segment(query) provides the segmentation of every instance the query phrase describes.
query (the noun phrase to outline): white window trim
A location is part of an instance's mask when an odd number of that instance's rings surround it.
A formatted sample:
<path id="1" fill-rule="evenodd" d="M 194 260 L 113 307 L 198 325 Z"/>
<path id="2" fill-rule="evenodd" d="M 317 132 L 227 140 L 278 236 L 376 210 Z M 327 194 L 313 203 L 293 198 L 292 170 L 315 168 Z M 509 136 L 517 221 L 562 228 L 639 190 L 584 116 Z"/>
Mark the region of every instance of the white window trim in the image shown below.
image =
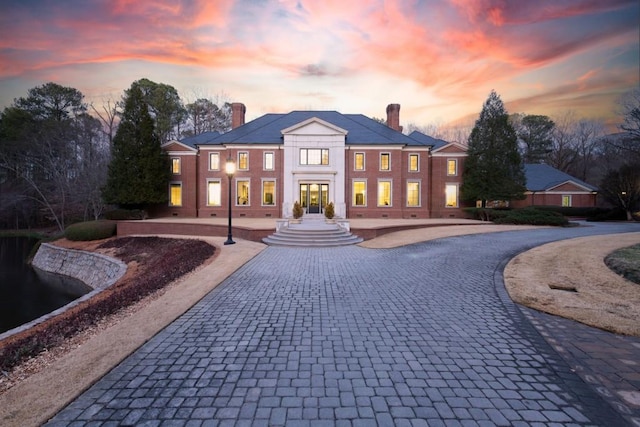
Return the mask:
<path id="1" fill-rule="evenodd" d="M 379 157 L 379 171 L 384 172 L 390 172 L 392 169 L 391 165 L 392 161 L 391 153 L 389 152 L 380 152 Z M 387 169 L 382 169 L 382 159 L 383 155 L 387 155 L 388 157 L 388 164 L 389 168 Z"/>
<path id="2" fill-rule="evenodd" d="M 561 207 L 572 207 L 572 195 L 568 194 L 562 194 L 561 199 Z M 569 205 L 564 205 L 564 199 L 565 197 L 568 198 Z"/>
<path id="3" fill-rule="evenodd" d="M 406 207 L 411 208 L 417 208 L 421 207 L 422 197 L 421 193 L 422 191 L 422 184 L 421 180 L 417 179 L 411 179 L 406 181 L 405 191 L 407 192 L 406 199 Z M 418 204 L 416 205 L 410 205 L 409 203 L 408 188 L 408 184 L 411 183 L 417 183 L 418 185 Z"/>
<path id="4" fill-rule="evenodd" d="M 180 175 L 182 171 L 181 158 L 179 157 L 171 157 L 171 170 L 173 175 Z M 174 169 L 174 161 L 176 161 L 177 159 L 178 167 L 178 172 L 175 172 Z"/>
<path id="5" fill-rule="evenodd" d="M 222 206 L 222 183 L 221 179 L 207 179 L 206 182 L 206 206 L 215 207 Z M 220 204 L 218 205 L 208 203 L 210 202 L 209 197 L 209 183 L 213 183 L 211 182 L 216 182 L 220 184 Z"/>
<path id="6" fill-rule="evenodd" d="M 237 160 L 236 167 L 237 165 L 237 170 L 246 171 L 250 170 L 249 169 L 249 165 L 250 161 L 249 156 L 249 152 L 247 151 L 239 151 L 237 155 Z M 246 160 L 247 158 L 246 164 L 246 168 L 240 168 L 240 158 L 241 154 L 246 154 Z"/>
<path id="7" fill-rule="evenodd" d="M 262 178 L 261 183 L 261 206 L 269 207 L 273 207 L 277 205 L 277 180 L 274 178 Z M 273 182 L 274 184 L 273 200 L 272 204 L 264 204 L 264 183 L 267 182 Z"/>
<path id="8" fill-rule="evenodd" d="M 355 152 L 354 157 L 354 171 L 359 172 L 367 171 L 366 170 L 366 156 L 365 152 Z M 361 154 L 363 158 L 362 167 L 363 165 L 362 169 L 357 169 L 357 155 L 360 154 Z"/>
<path id="9" fill-rule="evenodd" d="M 447 176 L 458 176 L 458 160 L 456 159 L 447 158 L 446 169 Z M 454 174 L 450 174 L 449 171 L 449 162 L 451 161 L 455 162 L 455 170 Z"/>
<path id="10" fill-rule="evenodd" d="M 460 195 L 459 191 L 460 191 L 459 187 L 459 183 L 445 183 L 445 208 L 448 209 L 454 209 L 459 208 L 460 204 Z M 456 188 L 456 205 L 454 206 L 447 206 L 447 199 L 446 188 L 449 186 L 455 186 Z"/>
<path id="11" fill-rule="evenodd" d="M 171 207 L 182 207 L 183 205 L 183 186 L 181 181 L 170 181 L 169 186 L 169 201 L 168 205 Z M 171 195 L 172 197 L 171 191 L 172 187 L 178 185 L 180 188 L 180 203 L 178 204 L 172 204 Z"/>
<path id="12" fill-rule="evenodd" d="M 263 170 L 268 171 L 274 171 L 275 169 L 275 152 L 271 151 L 265 151 L 263 155 Z M 272 168 L 268 169 L 266 163 L 267 155 L 270 154 L 272 155 Z"/>
<path id="13" fill-rule="evenodd" d="M 208 166 L 208 170 L 212 171 L 215 170 L 217 171 L 220 170 L 221 159 L 220 152 L 211 152 L 210 154 L 209 152 Z M 212 160 L 212 155 L 217 155 L 218 159 L 218 168 L 212 168 L 212 163 L 211 158 Z"/>
<path id="14" fill-rule="evenodd" d="M 352 207 L 360 208 L 367 207 L 368 203 L 368 183 L 367 179 L 352 179 L 351 189 L 352 193 L 352 197 L 351 204 L 352 202 Z M 354 191 L 354 186 L 355 182 L 364 182 L 364 203 L 363 205 L 359 205 L 355 204 L 356 195 Z"/>
<path id="15" fill-rule="evenodd" d="M 238 178 L 234 180 L 235 196 L 235 205 L 238 206 L 251 206 L 251 180 L 247 178 Z M 239 202 L 238 189 L 238 183 L 241 182 L 248 182 L 248 196 L 247 203 L 245 204 L 240 204 Z"/>
<path id="16" fill-rule="evenodd" d="M 420 171 L 420 154 L 418 153 L 409 153 L 408 160 L 408 172 L 413 173 L 421 172 Z M 416 170 L 412 170 L 411 167 L 411 156 L 417 156 L 417 168 Z"/>
<path id="17" fill-rule="evenodd" d="M 376 196 L 376 205 L 379 207 L 387 208 L 391 208 L 393 205 L 393 180 L 391 179 L 378 179 L 377 181 Z M 389 182 L 390 186 L 389 187 L 389 203 L 388 205 L 380 204 L 380 196 L 379 191 L 381 182 Z"/>
<path id="18" fill-rule="evenodd" d="M 329 148 L 323 148 L 311 147 L 313 148 L 299 147 L 298 157 L 299 155 L 298 161 L 300 166 L 311 167 L 326 167 L 331 165 L 331 153 Z M 320 164 L 315 164 L 309 163 L 309 151 L 316 151 L 320 151 Z M 322 163 L 323 157 L 323 152 L 326 151 L 327 157 L 327 163 L 325 164 Z M 303 149 L 306 153 L 306 163 L 302 163 L 302 153 Z"/>

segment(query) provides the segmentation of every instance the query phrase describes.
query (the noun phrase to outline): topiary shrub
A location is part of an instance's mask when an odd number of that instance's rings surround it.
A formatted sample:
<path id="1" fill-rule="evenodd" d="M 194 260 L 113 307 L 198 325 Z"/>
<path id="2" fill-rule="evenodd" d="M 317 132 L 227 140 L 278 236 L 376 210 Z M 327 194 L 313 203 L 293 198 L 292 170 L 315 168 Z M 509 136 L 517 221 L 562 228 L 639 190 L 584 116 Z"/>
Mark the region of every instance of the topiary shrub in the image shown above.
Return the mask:
<path id="1" fill-rule="evenodd" d="M 297 219 L 301 218 L 302 217 L 304 212 L 302 207 L 300 203 L 297 201 L 296 201 L 293 206 L 293 211 L 292 213 L 294 218 Z"/>
<path id="2" fill-rule="evenodd" d="M 65 231 L 65 238 L 74 241 L 87 241 L 105 239 L 116 235 L 117 229 L 117 224 L 115 221 L 105 220 L 101 220 L 97 221 L 94 221 L 78 223 L 68 226 Z"/>
<path id="3" fill-rule="evenodd" d="M 328 219 L 333 219 L 335 215 L 335 211 L 333 202 L 331 202 L 327 204 L 324 211 L 325 217 Z"/>

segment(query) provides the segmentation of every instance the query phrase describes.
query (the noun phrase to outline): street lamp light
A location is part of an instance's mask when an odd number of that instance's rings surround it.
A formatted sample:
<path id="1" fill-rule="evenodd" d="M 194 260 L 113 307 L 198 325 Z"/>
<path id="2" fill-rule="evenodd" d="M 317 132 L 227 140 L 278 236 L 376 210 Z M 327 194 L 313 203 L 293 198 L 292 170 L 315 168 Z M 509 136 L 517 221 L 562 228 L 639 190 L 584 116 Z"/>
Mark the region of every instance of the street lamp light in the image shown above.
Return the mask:
<path id="1" fill-rule="evenodd" d="M 224 245 L 236 244 L 235 243 L 232 238 L 232 179 L 236 169 L 235 166 L 235 162 L 230 154 L 227 160 L 225 166 L 225 171 L 228 177 L 229 183 L 228 206 L 228 235 L 227 239 L 224 243 Z"/>

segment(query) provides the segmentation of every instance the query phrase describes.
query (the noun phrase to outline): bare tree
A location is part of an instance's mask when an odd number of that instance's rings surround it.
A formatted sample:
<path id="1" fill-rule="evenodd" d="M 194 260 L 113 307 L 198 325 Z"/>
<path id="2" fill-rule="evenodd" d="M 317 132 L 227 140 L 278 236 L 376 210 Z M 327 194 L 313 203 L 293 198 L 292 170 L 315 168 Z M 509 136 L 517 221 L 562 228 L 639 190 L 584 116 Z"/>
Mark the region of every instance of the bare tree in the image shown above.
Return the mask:
<path id="1" fill-rule="evenodd" d="M 91 190 L 101 187 L 99 165 L 106 158 L 103 153 L 97 154 L 100 122 L 87 114 L 87 106 L 83 102 L 83 96 L 78 90 L 60 86 L 53 82 L 29 90 L 27 97 L 17 99 L 12 106 L 5 109 L 0 116 L 0 168 L 6 178 L 4 191 L 8 189 L 26 206 L 35 203 L 39 206 L 40 218 L 55 224 L 63 232 L 69 217 L 80 219 L 86 209 L 86 204 L 92 200 Z M 20 206 L 15 205 L 14 212 L 21 212 Z"/>
<path id="2" fill-rule="evenodd" d="M 570 174 L 575 164 L 578 155 L 574 146 L 574 138 L 575 116 L 573 112 L 567 112 L 562 115 L 553 119 L 556 125 L 552 135 L 552 148 L 546 159 L 547 163 L 555 168 Z"/>
<path id="3" fill-rule="evenodd" d="M 206 91 L 193 89 L 185 106 L 186 113 L 181 136 L 186 137 L 214 131 L 222 133 L 229 131 L 231 128 L 231 110 L 229 98 L 224 93 L 211 95 Z"/>
<path id="4" fill-rule="evenodd" d="M 574 172 L 578 178 L 584 181 L 593 181 L 589 172 L 594 166 L 595 157 L 601 146 L 602 142 L 601 138 L 604 134 L 604 125 L 601 121 L 592 119 L 582 119 L 577 122 L 574 127 L 574 148 L 577 153 L 577 157 L 579 160 Z"/>
<path id="5" fill-rule="evenodd" d="M 112 146 L 113 137 L 117 129 L 118 121 L 118 116 L 120 107 L 119 103 L 110 98 L 103 101 L 100 109 L 96 109 L 95 105 L 91 104 L 90 107 L 103 125 L 101 130 L 108 139 L 109 146 Z"/>
<path id="6" fill-rule="evenodd" d="M 434 138 L 443 140 L 449 142 L 455 142 L 464 145 L 466 145 L 474 125 L 473 123 L 465 124 L 445 124 L 437 122 L 433 122 L 425 125 L 418 125 L 414 123 L 409 123 L 406 128 L 407 133 L 417 131 L 430 136 Z"/>
<path id="7" fill-rule="evenodd" d="M 634 137 L 636 144 L 634 148 L 635 152 L 640 152 L 640 88 L 637 87 L 632 90 L 621 97 L 619 101 L 620 108 L 620 112 L 623 117 L 623 122 L 620 126 L 620 129 L 631 134 Z"/>

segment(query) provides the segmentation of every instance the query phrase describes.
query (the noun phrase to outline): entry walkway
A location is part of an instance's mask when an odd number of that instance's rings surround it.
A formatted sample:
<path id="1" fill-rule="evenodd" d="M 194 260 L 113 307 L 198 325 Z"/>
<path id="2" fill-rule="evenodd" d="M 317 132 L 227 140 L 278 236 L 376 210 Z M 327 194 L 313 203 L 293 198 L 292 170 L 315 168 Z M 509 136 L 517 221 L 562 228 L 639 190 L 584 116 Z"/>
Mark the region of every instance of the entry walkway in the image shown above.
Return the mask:
<path id="1" fill-rule="evenodd" d="M 626 231 L 626 225 L 564 229 L 547 229 L 456 237 L 391 249 L 370 249 L 359 247 L 293 249 L 270 246 L 56 416 L 48 425 L 288 425 L 514 425 L 582 425 L 623 426 L 631 423 L 591 389 L 548 344 L 506 294 L 500 274 L 505 263 L 517 253 L 537 245 L 564 238 Z"/>

